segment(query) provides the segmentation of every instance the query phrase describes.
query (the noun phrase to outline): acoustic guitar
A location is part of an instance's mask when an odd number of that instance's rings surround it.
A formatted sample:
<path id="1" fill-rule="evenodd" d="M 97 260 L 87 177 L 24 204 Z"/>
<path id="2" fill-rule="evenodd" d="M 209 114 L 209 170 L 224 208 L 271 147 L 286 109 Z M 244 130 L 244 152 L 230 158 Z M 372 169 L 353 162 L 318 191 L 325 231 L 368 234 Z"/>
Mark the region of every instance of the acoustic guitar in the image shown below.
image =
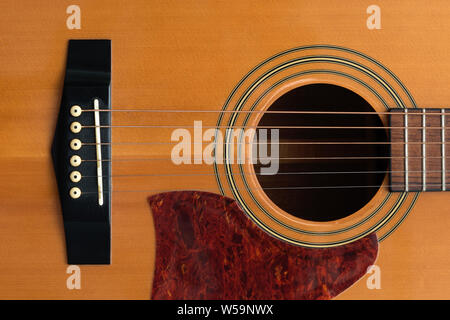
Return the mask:
<path id="1" fill-rule="evenodd" d="M 449 249 L 450 207 L 450 113 L 446 108 L 450 99 L 449 27 L 450 7 L 446 1 L 276 1 L 81 1 L 73 2 L 3 1 L 0 7 L 0 299 L 445 299 L 450 297 Z"/>

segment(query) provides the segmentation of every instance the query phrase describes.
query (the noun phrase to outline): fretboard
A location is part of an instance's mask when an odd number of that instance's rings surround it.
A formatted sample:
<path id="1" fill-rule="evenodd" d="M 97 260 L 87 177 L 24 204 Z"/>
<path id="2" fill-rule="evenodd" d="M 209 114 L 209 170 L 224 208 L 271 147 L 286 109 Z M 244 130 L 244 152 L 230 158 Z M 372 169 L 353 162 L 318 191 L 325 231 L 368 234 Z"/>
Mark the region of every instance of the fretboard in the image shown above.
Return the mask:
<path id="1" fill-rule="evenodd" d="M 390 172 L 390 190 L 395 192 L 408 191 L 445 191 L 450 189 L 450 176 L 448 172 L 450 169 L 450 149 L 447 151 L 446 144 L 450 136 L 450 113 L 443 109 L 391 109 L 390 118 L 391 165 Z"/>

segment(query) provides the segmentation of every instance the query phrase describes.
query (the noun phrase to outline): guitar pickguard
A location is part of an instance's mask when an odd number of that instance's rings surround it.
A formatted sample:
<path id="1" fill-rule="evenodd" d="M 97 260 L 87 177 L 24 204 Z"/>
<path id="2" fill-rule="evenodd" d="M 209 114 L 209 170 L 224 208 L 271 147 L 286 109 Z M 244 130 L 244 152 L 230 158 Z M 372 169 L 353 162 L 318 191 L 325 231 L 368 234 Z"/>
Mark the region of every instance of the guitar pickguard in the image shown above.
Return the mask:
<path id="1" fill-rule="evenodd" d="M 212 193 L 189 191 L 156 194 L 149 198 L 156 231 L 156 262 L 152 293 L 152 299 L 329 299 L 339 294 L 363 276 L 369 266 L 373 264 L 377 256 L 378 244 L 376 235 L 372 234 L 352 243 L 339 247 L 320 249 L 314 249 L 291 245 L 271 237 L 260 229 L 243 213 L 234 200 Z"/>

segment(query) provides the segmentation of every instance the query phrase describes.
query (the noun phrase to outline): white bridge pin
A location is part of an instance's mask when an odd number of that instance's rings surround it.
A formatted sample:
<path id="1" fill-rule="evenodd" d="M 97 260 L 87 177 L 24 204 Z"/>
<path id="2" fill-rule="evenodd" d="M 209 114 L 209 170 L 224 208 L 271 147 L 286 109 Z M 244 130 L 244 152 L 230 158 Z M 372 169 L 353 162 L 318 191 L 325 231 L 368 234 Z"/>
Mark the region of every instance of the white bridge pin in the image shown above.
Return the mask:
<path id="1" fill-rule="evenodd" d="M 80 123 L 78 122 L 72 122 L 70 126 L 71 131 L 74 133 L 79 133 L 81 131 L 82 127 Z"/>
<path id="2" fill-rule="evenodd" d="M 81 173 L 78 171 L 73 171 L 70 173 L 70 177 L 71 181 L 76 183 L 80 181 L 81 179 Z"/>
<path id="3" fill-rule="evenodd" d="M 70 189 L 69 194 L 73 199 L 76 199 L 80 197 L 81 195 L 81 190 L 79 188 L 75 187 L 74 187 Z"/>
<path id="4" fill-rule="evenodd" d="M 78 167 L 81 163 L 82 160 L 81 159 L 78 155 L 75 155 L 70 158 L 70 164 L 74 167 Z"/>
<path id="5" fill-rule="evenodd" d="M 77 105 L 73 105 L 75 106 L 72 106 L 70 110 L 70 114 L 74 117 L 77 117 L 81 115 L 82 111 L 81 107 Z"/>
<path id="6" fill-rule="evenodd" d="M 70 146 L 72 150 L 79 150 L 81 148 L 82 144 L 80 140 L 78 139 L 73 139 L 72 141 L 71 139 Z"/>

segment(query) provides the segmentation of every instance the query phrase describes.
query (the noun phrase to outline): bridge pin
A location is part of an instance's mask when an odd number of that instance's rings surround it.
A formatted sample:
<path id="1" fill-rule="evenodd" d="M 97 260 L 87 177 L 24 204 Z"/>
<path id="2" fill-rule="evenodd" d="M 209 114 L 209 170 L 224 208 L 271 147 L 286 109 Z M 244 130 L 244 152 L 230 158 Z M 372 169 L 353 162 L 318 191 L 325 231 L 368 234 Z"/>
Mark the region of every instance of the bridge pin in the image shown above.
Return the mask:
<path id="1" fill-rule="evenodd" d="M 70 189 L 69 195 L 74 199 L 76 199 L 80 197 L 81 195 L 81 190 L 79 188 L 75 187 L 74 187 Z"/>
<path id="2" fill-rule="evenodd" d="M 81 159 L 78 155 L 75 155 L 70 158 L 70 164 L 75 167 L 78 167 L 81 163 L 82 160 Z"/>
<path id="3" fill-rule="evenodd" d="M 82 110 L 80 106 L 76 105 L 75 105 L 71 107 L 70 112 L 73 117 L 77 117 L 81 115 Z"/>

